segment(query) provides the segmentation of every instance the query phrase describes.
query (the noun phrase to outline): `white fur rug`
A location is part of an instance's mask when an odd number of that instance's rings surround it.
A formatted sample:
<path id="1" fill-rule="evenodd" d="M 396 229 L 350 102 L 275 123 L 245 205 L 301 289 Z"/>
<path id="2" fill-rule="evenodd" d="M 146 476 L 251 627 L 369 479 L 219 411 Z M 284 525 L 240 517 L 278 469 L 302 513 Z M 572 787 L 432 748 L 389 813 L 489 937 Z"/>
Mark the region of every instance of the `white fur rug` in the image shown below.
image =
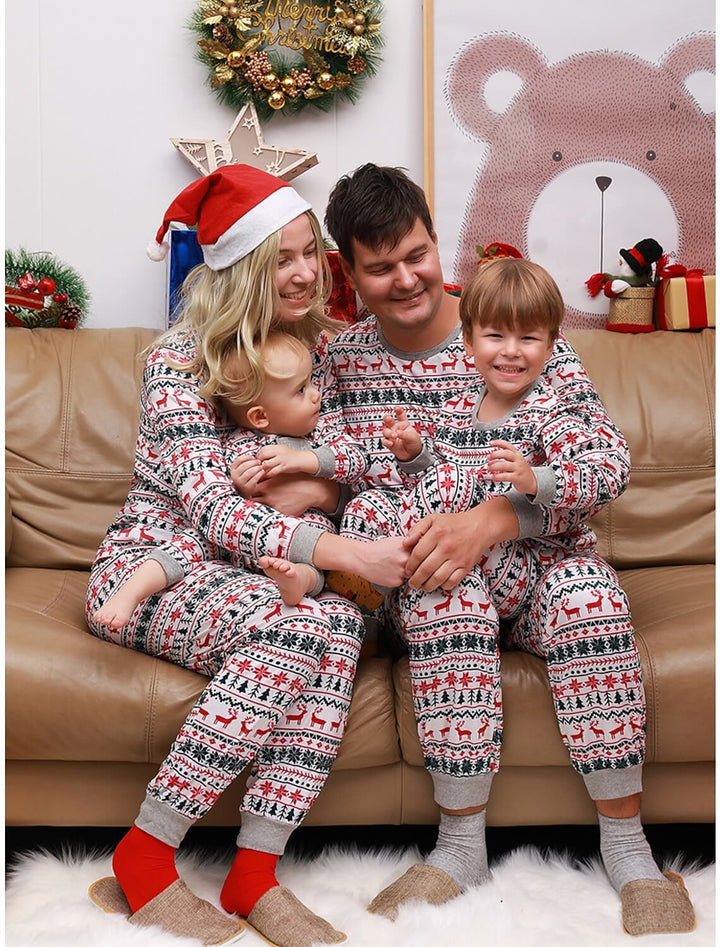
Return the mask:
<path id="1" fill-rule="evenodd" d="M 635 943 L 621 929 L 619 900 L 596 861 L 581 870 L 562 855 L 543 857 L 536 849 L 518 849 L 492 865 L 493 881 L 441 907 L 417 904 L 404 907 L 395 923 L 366 913 L 365 906 L 378 891 L 418 859 L 416 850 L 363 853 L 335 848 L 308 862 L 284 858 L 277 876 L 309 906 L 348 934 L 347 947 L 549 947 L 631 947 Z M 136 928 L 117 916 L 105 914 L 85 894 L 90 883 L 111 873 L 109 856 L 65 854 L 62 858 L 42 852 L 25 855 L 9 877 L 6 901 L 6 947 L 198 947 L 199 941 L 171 936 L 153 928 Z M 686 935 L 655 935 L 641 938 L 640 947 L 710 947 L 714 942 L 715 895 L 714 865 L 699 867 L 675 862 L 662 866 L 682 872 L 697 914 L 697 929 Z M 219 862 L 201 864 L 193 854 L 177 860 L 182 875 L 197 894 L 215 903 L 228 865 Z M 237 942 L 243 947 L 261 947 L 262 942 L 248 932 Z"/>

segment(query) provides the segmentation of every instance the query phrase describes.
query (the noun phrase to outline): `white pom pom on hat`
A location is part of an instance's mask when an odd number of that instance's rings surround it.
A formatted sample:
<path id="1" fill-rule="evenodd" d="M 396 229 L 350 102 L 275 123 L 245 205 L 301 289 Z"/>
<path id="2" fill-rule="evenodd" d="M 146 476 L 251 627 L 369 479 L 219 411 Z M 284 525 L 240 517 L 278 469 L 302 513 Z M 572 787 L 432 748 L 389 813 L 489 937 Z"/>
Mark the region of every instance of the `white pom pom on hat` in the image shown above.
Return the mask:
<path id="1" fill-rule="evenodd" d="M 207 266 L 213 270 L 225 269 L 244 257 L 271 235 L 312 207 L 288 183 L 266 172 L 248 165 L 237 164 L 225 166 L 193 182 L 182 191 L 169 206 L 155 240 L 148 247 L 148 257 L 157 261 L 164 259 L 169 251 L 165 238 L 171 221 L 197 227 L 198 240 Z"/>

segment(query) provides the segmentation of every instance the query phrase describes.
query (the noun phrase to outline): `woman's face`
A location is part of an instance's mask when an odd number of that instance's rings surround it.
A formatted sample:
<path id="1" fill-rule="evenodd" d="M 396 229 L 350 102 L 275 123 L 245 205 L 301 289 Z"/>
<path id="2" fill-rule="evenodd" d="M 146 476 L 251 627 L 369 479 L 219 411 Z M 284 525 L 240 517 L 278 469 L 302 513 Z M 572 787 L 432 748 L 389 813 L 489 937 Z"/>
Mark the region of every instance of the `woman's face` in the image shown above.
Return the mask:
<path id="1" fill-rule="evenodd" d="M 282 228 L 277 273 L 277 286 L 281 302 L 279 316 L 280 322 L 296 322 L 301 320 L 308 311 L 315 288 L 319 265 L 317 244 L 309 218 L 306 214 L 302 214 Z"/>

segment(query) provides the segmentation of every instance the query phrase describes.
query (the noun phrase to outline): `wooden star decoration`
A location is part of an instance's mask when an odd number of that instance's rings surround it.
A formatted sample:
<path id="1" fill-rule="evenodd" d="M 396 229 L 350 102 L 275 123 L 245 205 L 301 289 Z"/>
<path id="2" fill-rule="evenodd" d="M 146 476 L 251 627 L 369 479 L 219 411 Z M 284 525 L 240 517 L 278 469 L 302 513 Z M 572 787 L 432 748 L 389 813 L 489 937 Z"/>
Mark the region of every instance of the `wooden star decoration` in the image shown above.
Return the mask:
<path id="1" fill-rule="evenodd" d="M 282 148 L 264 143 L 261 126 L 254 105 L 248 102 L 240 111 L 226 138 L 222 140 L 206 139 L 171 138 L 172 143 L 200 174 L 207 175 L 224 165 L 241 163 L 250 165 L 289 181 L 318 163 L 317 154 L 308 151 Z"/>

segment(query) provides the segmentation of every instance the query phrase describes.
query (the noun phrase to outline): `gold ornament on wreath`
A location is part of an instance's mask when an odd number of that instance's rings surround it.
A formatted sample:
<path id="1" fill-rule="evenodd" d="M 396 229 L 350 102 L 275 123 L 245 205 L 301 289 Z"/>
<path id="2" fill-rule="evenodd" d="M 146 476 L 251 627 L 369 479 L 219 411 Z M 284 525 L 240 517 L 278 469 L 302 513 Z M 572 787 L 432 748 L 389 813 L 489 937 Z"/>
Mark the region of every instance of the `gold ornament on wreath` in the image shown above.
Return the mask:
<path id="1" fill-rule="evenodd" d="M 365 78 L 374 74 L 380 61 L 382 6 L 377 0 L 357 0 L 353 2 L 307 3 L 296 0 L 239 0 L 235 3 L 224 3 L 217 0 L 200 0 L 190 22 L 190 28 L 201 36 L 197 44 L 197 58 L 209 68 L 208 81 L 221 101 L 237 110 L 251 101 L 261 119 L 267 120 L 276 113 L 297 114 L 309 105 L 328 110 L 335 101 L 355 102 Z"/>

